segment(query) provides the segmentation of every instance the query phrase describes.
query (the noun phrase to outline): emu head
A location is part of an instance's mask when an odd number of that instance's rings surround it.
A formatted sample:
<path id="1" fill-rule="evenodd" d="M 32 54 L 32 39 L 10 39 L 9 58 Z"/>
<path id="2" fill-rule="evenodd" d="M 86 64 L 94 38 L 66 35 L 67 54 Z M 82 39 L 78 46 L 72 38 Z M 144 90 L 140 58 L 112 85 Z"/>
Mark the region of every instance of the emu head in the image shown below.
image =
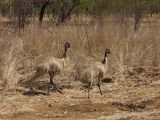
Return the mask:
<path id="1" fill-rule="evenodd" d="M 64 45 L 65 48 L 71 48 L 70 45 L 69 41 L 68 43 L 67 41 Z"/>
<path id="2" fill-rule="evenodd" d="M 65 49 L 64 54 L 64 58 L 67 58 L 67 52 L 68 48 L 72 48 L 70 47 L 70 43 L 68 42 L 67 41 L 64 45 L 64 51 Z"/>
<path id="3" fill-rule="evenodd" d="M 108 47 L 105 51 L 105 56 L 108 56 L 106 55 L 111 54 L 111 52 L 109 48 Z"/>

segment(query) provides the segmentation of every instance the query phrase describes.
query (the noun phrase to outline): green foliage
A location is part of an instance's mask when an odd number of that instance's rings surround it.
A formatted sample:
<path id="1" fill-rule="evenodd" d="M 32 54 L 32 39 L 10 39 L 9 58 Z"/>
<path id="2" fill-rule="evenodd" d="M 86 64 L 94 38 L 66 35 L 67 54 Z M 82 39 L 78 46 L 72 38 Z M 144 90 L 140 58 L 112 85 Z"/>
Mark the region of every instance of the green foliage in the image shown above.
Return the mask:
<path id="1" fill-rule="evenodd" d="M 10 5 L 10 0 L 1 0 L 0 5 L 0 9 L 2 16 L 6 16 L 4 15 L 8 14 Z"/>
<path id="2" fill-rule="evenodd" d="M 10 1 L 8 0 L 1 0 L 1 4 L 4 5 L 8 5 Z"/>
<path id="3" fill-rule="evenodd" d="M 6 9 L 8 9 L 10 5 L 10 0 L 2 0 L 0 4 L 1 4 L 1 8 Z"/>
<path id="4" fill-rule="evenodd" d="M 143 12 L 144 13 L 148 13 L 148 11 L 155 10 L 156 10 L 160 11 L 160 0 L 80 0 L 80 4 L 77 6 L 75 10 L 79 12 L 86 12 L 99 15 L 100 14 L 106 12 L 104 13 L 113 14 L 118 14 L 120 13 L 131 14 L 134 12 L 135 8 L 135 1 L 136 3 L 138 8 L 140 8 Z M 48 13 L 52 13 L 56 14 L 59 12 L 62 5 L 62 4 L 61 0 L 55 0 L 53 4 L 49 5 L 47 9 Z M 12 0 L 0 0 L 1 10 L 1 12 L 3 8 L 3 11 L 9 11 L 10 3 L 10 1 L 14 1 Z M 73 1 L 75 0 L 67 0 L 67 5 L 66 3 L 65 8 L 66 10 L 70 9 L 73 4 Z M 38 1 L 40 0 L 37 0 L 38 5 L 39 8 L 41 5 L 40 1 L 38 4 Z"/>
<path id="5" fill-rule="evenodd" d="M 89 0 L 80 0 L 80 4 L 77 6 L 76 10 L 81 11 L 87 11 L 91 3 L 91 1 Z"/>

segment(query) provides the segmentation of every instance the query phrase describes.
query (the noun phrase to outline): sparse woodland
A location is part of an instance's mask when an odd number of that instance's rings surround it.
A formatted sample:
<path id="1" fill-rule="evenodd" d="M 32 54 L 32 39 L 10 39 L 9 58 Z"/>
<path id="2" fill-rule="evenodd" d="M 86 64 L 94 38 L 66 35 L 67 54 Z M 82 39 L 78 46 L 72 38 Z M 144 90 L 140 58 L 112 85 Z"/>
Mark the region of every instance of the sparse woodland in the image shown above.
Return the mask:
<path id="1" fill-rule="evenodd" d="M 20 119 L 26 119 L 34 117 L 48 119 L 45 115 L 33 113 L 35 112 L 43 113 L 43 107 L 50 119 L 56 118 L 73 119 L 103 119 L 112 120 L 112 116 L 117 117 L 113 120 L 118 120 L 121 118 L 131 120 L 129 119 L 138 120 L 131 116 L 148 116 L 143 120 L 154 119 L 150 117 L 154 108 L 156 115 L 154 114 L 155 118 L 160 119 L 160 113 L 156 111 L 160 110 L 160 49 L 160 0 L 0 0 L 0 92 L 4 93 L 0 97 L 1 103 L 0 108 L 4 108 L 0 112 L 0 119 L 13 119 L 16 115 L 24 112 L 25 114 L 20 115 Z M 48 88 L 49 76 L 45 75 L 30 81 L 29 79 L 35 71 L 36 67 L 42 64 L 47 60 L 53 57 L 58 59 L 63 57 L 64 49 L 64 45 L 67 41 L 71 46 L 68 52 L 68 56 L 69 60 L 61 74 L 54 76 L 53 81 L 57 84 L 58 88 L 64 92 L 62 96 L 52 88 L 50 96 L 44 95 Z M 88 66 L 97 62 L 101 63 L 104 57 L 104 52 L 107 48 L 111 50 L 107 63 L 107 72 L 103 75 L 102 86 L 102 97 L 99 93 L 98 88 L 95 87 L 91 88 L 90 101 L 87 97 L 86 86 L 81 83 L 77 80 L 76 76 L 80 71 L 84 71 Z M 26 99 L 34 106 L 34 112 L 26 111 L 31 110 L 31 106 L 27 108 L 27 104 Z M 17 103 L 11 100 L 12 98 L 16 101 L 21 98 L 21 102 Z M 23 107 L 26 109 L 21 110 L 19 106 L 24 103 Z M 15 92 L 16 96 L 12 96 L 9 92 Z M 32 90 L 28 90 L 29 86 L 38 91 Z M 41 101 L 41 104 L 34 102 L 38 100 Z M 65 102 L 59 101 L 61 97 Z M 55 111 L 54 116 L 50 111 Z M 34 97 L 27 97 L 31 94 Z M 127 114 L 123 114 L 124 110 Z M 60 113 L 63 113 L 61 117 Z"/>

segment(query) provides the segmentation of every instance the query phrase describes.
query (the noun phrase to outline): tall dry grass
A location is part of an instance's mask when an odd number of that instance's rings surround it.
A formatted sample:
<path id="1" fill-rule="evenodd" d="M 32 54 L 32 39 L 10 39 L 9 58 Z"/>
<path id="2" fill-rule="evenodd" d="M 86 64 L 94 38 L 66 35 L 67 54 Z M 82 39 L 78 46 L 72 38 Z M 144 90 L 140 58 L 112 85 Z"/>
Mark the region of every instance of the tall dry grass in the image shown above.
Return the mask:
<path id="1" fill-rule="evenodd" d="M 20 78 L 28 74 L 33 71 L 35 66 L 40 63 L 44 61 L 45 58 L 53 56 L 56 57 L 61 57 L 63 50 L 63 45 L 66 41 L 70 42 L 72 47 L 70 56 L 75 63 L 78 64 L 78 62 L 82 64 L 87 63 L 91 61 L 102 61 L 103 56 L 105 48 L 110 48 L 112 53 L 109 57 L 109 68 L 112 74 L 118 72 L 123 73 L 127 67 L 134 66 L 159 66 L 160 64 L 160 27 L 160 22 L 157 17 L 153 20 L 149 18 L 148 19 L 144 19 L 138 32 L 133 32 L 134 22 L 132 19 L 129 19 L 124 23 L 120 21 L 116 18 L 111 17 L 107 17 L 102 21 L 97 22 L 94 24 L 77 26 L 69 25 L 64 25 L 57 27 L 49 27 L 49 31 L 42 28 L 39 28 L 35 25 L 31 25 L 26 28 L 23 32 L 20 37 L 16 34 L 12 35 L 8 34 L 1 36 L 0 41 L 0 64 L 0 81 L 4 81 L 10 85 L 15 85 Z"/>

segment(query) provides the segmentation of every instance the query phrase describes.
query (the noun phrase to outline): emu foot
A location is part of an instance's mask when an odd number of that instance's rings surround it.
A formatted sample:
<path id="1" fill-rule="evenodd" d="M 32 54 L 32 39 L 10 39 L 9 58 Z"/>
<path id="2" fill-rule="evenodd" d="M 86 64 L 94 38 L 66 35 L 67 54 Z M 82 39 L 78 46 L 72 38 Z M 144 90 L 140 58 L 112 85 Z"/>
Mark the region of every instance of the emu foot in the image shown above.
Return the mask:
<path id="1" fill-rule="evenodd" d="M 56 88 L 53 86 L 49 89 L 52 90 L 56 89 L 60 94 L 64 94 L 61 90 L 56 87 Z"/>
<path id="2" fill-rule="evenodd" d="M 61 94 L 65 94 L 60 90 L 57 91 Z"/>

